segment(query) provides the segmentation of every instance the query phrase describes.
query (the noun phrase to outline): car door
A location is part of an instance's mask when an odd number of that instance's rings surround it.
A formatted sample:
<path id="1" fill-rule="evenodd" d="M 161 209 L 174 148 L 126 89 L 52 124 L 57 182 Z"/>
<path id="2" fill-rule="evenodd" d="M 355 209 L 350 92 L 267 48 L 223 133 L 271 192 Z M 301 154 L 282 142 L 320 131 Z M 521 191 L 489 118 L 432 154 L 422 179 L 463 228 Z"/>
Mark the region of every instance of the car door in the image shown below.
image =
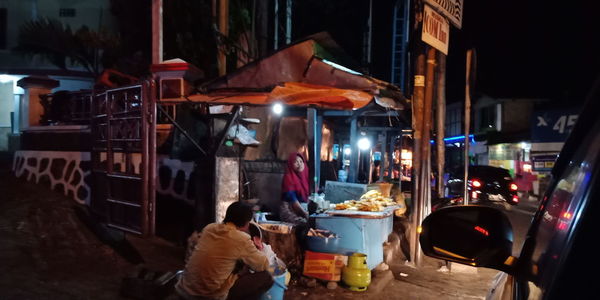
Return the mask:
<path id="1" fill-rule="evenodd" d="M 561 153 L 561 160 L 566 163 L 560 172 L 556 173 L 550 188 L 546 193 L 534 218 L 520 256 L 520 275 L 516 283 L 515 293 L 528 299 L 540 299 L 559 298 L 583 291 L 586 287 L 580 284 L 586 280 L 585 266 L 596 258 L 593 254 L 586 260 L 583 253 L 594 247 L 592 238 L 582 238 L 599 229 L 590 227 L 590 220 L 597 219 L 591 217 L 599 199 L 598 191 L 600 184 L 599 176 L 600 144 L 600 121 L 596 120 L 587 124 L 585 133 L 580 140 L 568 140 L 577 146 L 566 145 L 569 149 Z M 577 287 L 565 291 L 568 286 Z M 593 285 L 586 288 L 590 289 Z"/>

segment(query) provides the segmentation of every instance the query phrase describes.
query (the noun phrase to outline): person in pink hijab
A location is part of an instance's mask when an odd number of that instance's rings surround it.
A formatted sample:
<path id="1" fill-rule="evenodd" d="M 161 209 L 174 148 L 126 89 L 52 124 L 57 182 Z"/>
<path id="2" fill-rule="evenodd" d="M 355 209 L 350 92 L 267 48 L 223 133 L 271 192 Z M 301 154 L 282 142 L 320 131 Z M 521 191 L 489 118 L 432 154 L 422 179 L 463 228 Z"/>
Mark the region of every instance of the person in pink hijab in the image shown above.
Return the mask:
<path id="1" fill-rule="evenodd" d="M 280 215 L 281 221 L 296 224 L 306 223 L 308 219 L 308 214 L 299 203 L 308 203 L 309 190 L 308 169 L 304 156 L 299 153 L 291 153 L 287 162 L 286 171 L 283 178 L 282 187 L 282 202 L 280 206 Z"/>

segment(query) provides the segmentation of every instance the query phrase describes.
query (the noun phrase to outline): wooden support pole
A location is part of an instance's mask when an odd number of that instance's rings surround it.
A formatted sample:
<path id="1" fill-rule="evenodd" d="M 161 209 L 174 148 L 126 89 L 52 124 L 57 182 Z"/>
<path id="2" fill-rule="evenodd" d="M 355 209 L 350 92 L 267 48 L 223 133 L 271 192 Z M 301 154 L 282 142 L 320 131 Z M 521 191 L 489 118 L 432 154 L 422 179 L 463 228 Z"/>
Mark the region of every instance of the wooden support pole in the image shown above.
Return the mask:
<path id="1" fill-rule="evenodd" d="M 229 6 L 229 0 L 219 0 L 219 30 L 223 36 L 227 37 L 228 35 Z M 218 61 L 219 75 L 221 76 L 225 75 L 227 71 L 226 68 L 226 51 L 225 46 L 223 41 L 219 46 L 218 57 Z"/>
<path id="2" fill-rule="evenodd" d="M 436 153 L 437 157 L 437 178 L 436 183 L 437 197 L 442 199 L 445 195 L 444 190 L 445 157 L 445 145 L 444 141 L 445 133 L 445 120 L 446 108 L 445 87 L 446 65 L 446 55 L 441 52 L 438 52 L 438 63 L 437 67 L 436 88 L 436 144 L 437 149 Z"/>
<path id="3" fill-rule="evenodd" d="M 421 213 L 420 209 L 422 206 L 422 199 L 420 196 L 420 183 L 421 163 L 422 155 L 421 150 L 422 136 L 423 128 L 422 130 L 423 121 L 422 123 L 425 86 L 425 54 L 421 51 L 417 57 L 416 67 L 414 79 L 413 96 L 412 103 L 413 107 L 412 112 L 412 126 L 414 131 L 413 138 L 413 152 L 412 187 L 411 195 L 412 200 L 411 209 L 411 232 L 410 236 L 411 248 L 411 262 L 418 266 L 420 263 L 422 253 L 419 245 L 417 229 L 420 225 L 420 221 L 419 217 Z"/>
<path id="4" fill-rule="evenodd" d="M 307 124 L 308 122 L 307 130 L 307 134 L 309 141 L 309 159 L 312 166 L 309 170 L 309 174 L 311 175 L 310 182 L 310 189 L 312 193 L 317 193 L 319 188 L 320 174 L 320 152 L 321 146 L 322 124 L 322 117 L 319 117 L 318 112 L 316 108 L 307 108 Z"/>
<path id="5" fill-rule="evenodd" d="M 473 54 L 473 49 L 469 49 L 466 54 L 466 61 L 465 96 L 464 126 L 465 135 L 464 146 L 464 175 L 463 186 L 464 190 L 463 195 L 463 204 L 468 206 L 468 200 L 469 196 L 467 187 L 468 183 L 468 177 L 469 155 L 469 144 L 470 140 L 469 136 L 470 130 L 471 99 L 470 97 L 471 65 Z"/>
<path id="6" fill-rule="evenodd" d="M 388 136 L 387 131 L 382 131 L 383 137 L 381 145 L 381 154 L 379 168 L 379 181 L 382 182 L 384 178 L 386 157 L 387 143 Z M 389 153 L 390 156 L 393 153 Z"/>
<path id="7" fill-rule="evenodd" d="M 163 9 L 162 0 L 152 0 L 152 64 L 160 64 L 163 60 L 163 19 L 162 21 Z"/>
<path id="8" fill-rule="evenodd" d="M 423 180 L 421 183 L 422 189 L 422 206 L 420 220 L 421 221 L 430 213 L 431 199 L 431 142 L 430 144 L 432 125 L 432 107 L 434 91 L 436 56 L 436 51 L 433 47 L 429 47 L 427 54 L 426 84 L 425 91 L 425 97 L 423 113 L 423 137 L 421 145 L 422 145 L 422 172 L 421 172 Z"/>

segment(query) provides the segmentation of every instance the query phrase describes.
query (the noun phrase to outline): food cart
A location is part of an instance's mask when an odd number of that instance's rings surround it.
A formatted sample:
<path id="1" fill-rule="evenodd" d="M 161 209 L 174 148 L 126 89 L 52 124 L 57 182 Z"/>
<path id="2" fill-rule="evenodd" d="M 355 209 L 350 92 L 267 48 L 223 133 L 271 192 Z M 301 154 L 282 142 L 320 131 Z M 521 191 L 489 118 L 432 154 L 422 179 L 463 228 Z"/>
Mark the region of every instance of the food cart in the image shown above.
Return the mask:
<path id="1" fill-rule="evenodd" d="M 382 192 L 375 189 L 362 193 L 367 189 L 367 185 L 363 185 L 334 182 L 328 182 L 329 185 L 334 186 L 336 191 L 345 191 L 340 194 L 326 188 L 325 203 L 329 202 L 329 208 L 324 209 L 319 213 L 311 215 L 314 220 L 315 228 L 332 233 L 336 236 L 328 237 L 309 237 L 308 248 L 315 252 L 338 253 L 348 255 L 355 252 L 366 254 L 368 268 L 373 269 L 383 262 L 383 243 L 387 241 L 389 235 L 393 230 L 393 217 L 396 210 L 401 208 L 401 204 L 395 202 L 386 191 Z M 345 195 L 340 199 L 339 194 Z"/>
<path id="2" fill-rule="evenodd" d="M 393 222 L 394 207 L 390 207 L 381 212 L 363 212 L 341 211 L 329 210 L 322 214 L 314 215 L 316 227 L 320 229 L 328 230 L 336 233 L 338 239 L 337 248 L 332 248 L 331 251 L 348 255 L 355 252 L 367 254 L 367 264 L 369 269 L 373 269 L 383 262 L 383 243 L 387 241 L 388 235 L 392 232 Z"/>

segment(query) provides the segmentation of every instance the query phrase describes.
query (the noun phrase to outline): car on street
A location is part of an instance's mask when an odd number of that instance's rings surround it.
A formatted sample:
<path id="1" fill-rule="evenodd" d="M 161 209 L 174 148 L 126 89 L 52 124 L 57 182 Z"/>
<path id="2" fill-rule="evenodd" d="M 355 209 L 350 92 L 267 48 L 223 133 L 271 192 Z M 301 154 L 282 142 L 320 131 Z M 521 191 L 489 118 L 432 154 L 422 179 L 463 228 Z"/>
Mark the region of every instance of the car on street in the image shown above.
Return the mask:
<path id="1" fill-rule="evenodd" d="M 513 249 L 513 231 L 509 220 L 503 212 L 493 207 L 480 205 L 448 206 L 434 211 L 421 223 L 420 244 L 425 255 L 472 266 L 490 268 L 502 271 L 494 281 L 487 298 L 492 299 L 598 299 L 597 261 L 598 251 L 596 245 L 599 215 L 600 193 L 600 110 L 600 81 L 596 81 L 595 89 L 590 94 L 579 118 L 567 140 L 551 172 L 552 179 L 531 222 L 521 249 Z"/>
<path id="2" fill-rule="evenodd" d="M 519 200 L 517 193 L 517 186 L 507 169 L 497 167 L 481 165 L 473 165 L 468 167 L 468 180 L 467 184 L 469 203 L 501 202 L 505 202 L 512 205 L 518 204 Z M 454 172 L 450 172 L 446 188 L 446 193 L 449 198 L 463 197 L 464 188 L 464 168 L 460 168 Z"/>

